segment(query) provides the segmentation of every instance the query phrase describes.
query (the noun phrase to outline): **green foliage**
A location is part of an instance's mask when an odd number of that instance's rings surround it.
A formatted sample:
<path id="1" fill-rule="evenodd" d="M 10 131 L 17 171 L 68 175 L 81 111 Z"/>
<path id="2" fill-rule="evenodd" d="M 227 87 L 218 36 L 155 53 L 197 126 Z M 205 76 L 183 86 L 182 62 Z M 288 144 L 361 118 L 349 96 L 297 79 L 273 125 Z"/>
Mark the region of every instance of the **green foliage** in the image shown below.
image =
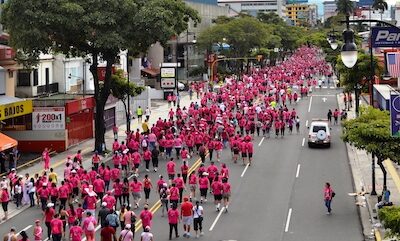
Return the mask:
<path id="1" fill-rule="evenodd" d="M 282 18 L 277 14 L 273 12 L 267 12 L 269 13 L 263 12 L 258 12 L 257 15 L 257 19 L 261 22 L 267 24 L 283 25 L 282 26 L 286 25 L 286 24 Z"/>
<path id="2" fill-rule="evenodd" d="M 353 1 L 349 0 L 337 0 L 336 2 L 337 8 L 337 12 L 342 14 L 350 16 L 354 11 L 355 7 L 355 3 Z"/>
<path id="3" fill-rule="evenodd" d="M 194 77 L 200 76 L 206 73 L 207 73 L 208 68 L 204 66 L 199 66 L 195 68 L 192 68 L 189 72 L 189 76 Z"/>
<path id="4" fill-rule="evenodd" d="M 360 149 L 363 149 L 370 153 L 374 153 L 380 161 L 382 161 L 388 158 L 392 160 L 400 160 L 400 143 L 397 138 L 391 137 L 390 130 L 390 117 L 388 111 L 383 111 L 369 106 L 360 108 L 360 114 L 358 118 L 349 120 L 344 122 L 342 139 Z"/>
<path id="5" fill-rule="evenodd" d="M 400 236 L 400 207 L 392 206 L 390 207 L 383 207 L 383 208 L 379 210 L 379 217 L 383 224 L 386 229 L 388 229 L 388 233 L 387 231 L 386 236 L 388 238 L 395 238 Z"/>
<path id="6" fill-rule="evenodd" d="M 111 94 L 118 99 L 124 101 L 126 100 L 128 96 L 136 96 L 140 94 L 144 91 L 144 87 L 137 86 L 137 85 L 132 82 L 128 82 L 127 80 L 128 79 L 124 77 L 124 74 L 123 70 L 117 70 L 115 74 L 112 75 Z"/>
<path id="7" fill-rule="evenodd" d="M 346 20 L 345 19 L 345 15 L 342 13 L 338 13 L 337 15 L 329 17 L 324 23 L 324 27 L 329 29 L 335 27 L 336 30 L 337 28 L 337 26 L 341 26 L 343 25 L 340 21 Z"/>
<path id="8" fill-rule="evenodd" d="M 364 54 L 366 53 L 359 52 L 357 61 L 356 65 L 352 68 L 348 68 L 342 63 L 340 55 L 338 55 L 336 68 L 340 74 L 340 79 L 341 85 L 346 87 L 347 90 L 352 90 L 358 84 L 362 85 L 367 83 L 366 79 L 368 79 L 371 74 L 370 62 L 371 63 L 369 54 Z M 383 72 L 383 67 L 378 64 L 378 60 L 375 56 L 373 59 L 374 71 L 375 75 L 380 76 Z"/>

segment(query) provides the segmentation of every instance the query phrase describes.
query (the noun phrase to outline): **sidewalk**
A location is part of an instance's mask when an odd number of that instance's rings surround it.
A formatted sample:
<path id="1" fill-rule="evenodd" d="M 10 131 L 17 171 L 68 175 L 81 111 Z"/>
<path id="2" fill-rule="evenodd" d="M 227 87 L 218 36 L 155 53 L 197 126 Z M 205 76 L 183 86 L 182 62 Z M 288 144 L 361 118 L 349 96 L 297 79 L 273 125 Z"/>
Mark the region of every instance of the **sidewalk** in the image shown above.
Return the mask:
<path id="1" fill-rule="evenodd" d="M 91 168 L 91 157 L 93 152 L 94 142 L 94 138 L 93 138 L 63 152 L 52 156 L 51 161 L 51 168 L 53 168 L 58 177 L 58 183 L 63 180 L 64 172 L 64 164 L 68 156 L 74 157 L 79 149 L 82 151 L 83 160 L 82 165 L 87 170 Z M 149 122 L 150 127 L 157 121 L 160 116 L 163 120 L 168 117 L 168 112 L 171 107 L 169 107 L 167 102 L 162 100 L 153 100 L 155 108 L 151 107 L 151 114 Z M 23 166 L 23 168 L 17 170 L 19 176 L 28 172 L 32 178 L 37 173 L 42 173 L 44 170 L 42 161 L 35 161 L 27 165 Z M 22 206 L 20 209 L 17 209 L 14 203 L 10 203 L 9 208 L 9 219 L 29 208 L 29 205 Z M 189 106 L 191 102 L 200 101 L 194 97 L 192 101 L 187 93 L 183 93 L 181 96 L 180 107 Z M 119 125 L 118 136 L 119 141 L 125 140 L 126 136 L 126 121 Z M 113 130 L 108 130 L 105 134 L 106 147 L 111 148 L 114 138 Z M 141 123 L 139 123 L 137 119 L 131 120 L 131 130 L 141 129 Z M 111 159 L 111 156 L 101 157 L 103 162 Z M 0 224 L 1 224 L 7 221 L 1 221 Z"/>
<path id="2" fill-rule="evenodd" d="M 361 196 L 356 196 L 355 203 L 358 207 L 362 229 L 366 241 L 367 240 L 374 240 L 381 241 L 385 235 L 385 231 L 377 218 L 377 212 L 375 209 L 375 205 L 378 201 L 378 195 L 382 195 L 383 183 L 383 174 L 379 166 L 375 163 L 376 196 L 368 194 Z M 355 192 L 359 193 L 364 191 L 370 193 L 372 189 L 372 159 L 370 154 L 363 150 L 360 150 L 348 144 L 346 144 L 348 152 L 349 162 L 353 177 Z M 387 188 L 391 191 L 390 200 L 395 205 L 400 205 L 400 185 L 399 172 L 391 161 L 385 161 L 384 163 L 387 173 Z M 344 109 L 343 95 L 342 93 L 337 96 L 340 109 Z M 348 118 L 351 119 L 355 118 L 355 103 L 348 113 Z M 360 101 L 360 105 L 368 105 L 361 97 Z M 353 102 L 355 98 L 353 96 Z"/>

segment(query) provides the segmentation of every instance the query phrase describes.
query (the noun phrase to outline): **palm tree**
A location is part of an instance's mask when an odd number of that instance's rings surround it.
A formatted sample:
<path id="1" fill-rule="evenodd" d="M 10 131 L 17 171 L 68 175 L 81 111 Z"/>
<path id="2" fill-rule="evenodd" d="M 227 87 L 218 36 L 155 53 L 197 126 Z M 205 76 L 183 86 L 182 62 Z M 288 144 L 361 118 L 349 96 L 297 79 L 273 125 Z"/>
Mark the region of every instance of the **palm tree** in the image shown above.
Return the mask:
<path id="1" fill-rule="evenodd" d="M 355 7 L 354 2 L 353 2 L 350 0 L 338 0 L 336 1 L 337 9 L 336 11 L 339 13 L 341 13 L 347 16 L 350 16 L 353 12 Z"/>
<path id="2" fill-rule="evenodd" d="M 381 17 L 381 21 L 382 19 L 382 15 L 384 11 L 388 9 L 388 5 L 386 1 L 384 0 L 374 0 L 374 2 L 372 6 L 373 9 L 378 10 L 379 10 Z"/>

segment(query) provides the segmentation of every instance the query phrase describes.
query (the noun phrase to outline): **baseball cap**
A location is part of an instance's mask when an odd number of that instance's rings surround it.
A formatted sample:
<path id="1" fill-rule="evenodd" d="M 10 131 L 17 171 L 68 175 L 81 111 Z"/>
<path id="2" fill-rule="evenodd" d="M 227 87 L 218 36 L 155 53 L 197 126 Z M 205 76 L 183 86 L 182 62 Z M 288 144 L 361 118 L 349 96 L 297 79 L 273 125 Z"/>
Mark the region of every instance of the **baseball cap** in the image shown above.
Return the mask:
<path id="1" fill-rule="evenodd" d="M 102 202 L 102 206 L 104 207 L 107 206 L 107 202 Z"/>

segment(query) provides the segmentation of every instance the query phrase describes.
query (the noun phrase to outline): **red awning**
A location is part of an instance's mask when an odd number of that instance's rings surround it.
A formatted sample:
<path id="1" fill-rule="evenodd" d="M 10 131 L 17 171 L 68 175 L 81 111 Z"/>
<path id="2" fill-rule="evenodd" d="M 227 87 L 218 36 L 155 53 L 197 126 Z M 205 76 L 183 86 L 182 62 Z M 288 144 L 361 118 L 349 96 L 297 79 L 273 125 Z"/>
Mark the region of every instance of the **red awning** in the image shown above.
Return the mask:
<path id="1" fill-rule="evenodd" d="M 18 145 L 18 141 L 8 136 L 1 133 L 0 134 L 0 151 L 3 151 L 9 149 Z"/>

